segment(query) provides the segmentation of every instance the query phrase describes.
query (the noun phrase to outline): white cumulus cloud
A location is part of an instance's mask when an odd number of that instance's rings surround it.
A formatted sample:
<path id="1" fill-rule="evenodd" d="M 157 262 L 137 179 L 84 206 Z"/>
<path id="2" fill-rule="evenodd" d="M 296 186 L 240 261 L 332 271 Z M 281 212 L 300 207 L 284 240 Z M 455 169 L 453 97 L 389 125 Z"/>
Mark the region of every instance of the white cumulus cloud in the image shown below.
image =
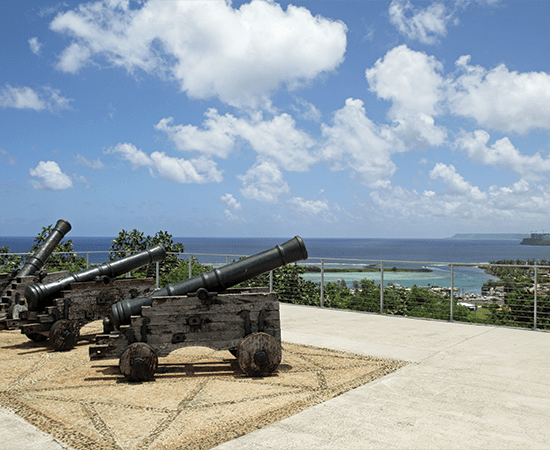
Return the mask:
<path id="1" fill-rule="evenodd" d="M 468 182 L 458 173 L 453 165 L 448 165 L 441 163 L 437 163 L 430 173 L 430 178 L 434 180 L 440 180 L 447 184 L 451 194 L 465 195 L 472 200 L 477 201 L 481 201 L 486 199 L 487 195 L 481 192 L 477 186 L 473 186 Z"/>
<path id="2" fill-rule="evenodd" d="M 56 190 L 60 190 L 72 188 L 73 184 L 70 176 L 62 172 L 58 164 L 53 161 L 40 161 L 36 168 L 30 168 L 29 173 L 30 175 L 41 179 L 41 181 L 34 180 L 30 180 L 30 182 L 35 189 Z"/>
<path id="3" fill-rule="evenodd" d="M 16 87 L 6 84 L 4 88 L 0 89 L 0 107 L 4 108 L 27 109 L 31 109 L 37 111 L 48 109 L 53 112 L 63 109 L 69 109 L 71 100 L 60 95 L 60 91 L 47 87 L 43 87 L 39 93 L 29 87 Z"/>
<path id="4" fill-rule="evenodd" d="M 218 183 L 223 181 L 222 172 L 217 169 L 216 163 L 206 157 L 201 157 L 188 160 L 169 156 L 162 152 L 155 151 L 150 155 L 136 148 L 133 144 L 127 143 L 121 143 L 105 151 L 106 153 L 119 154 L 125 159 L 131 163 L 133 169 L 141 167 L 149 167 L 151 174 L 156 174 L 163 179 L 179 183 L 196 183 L 200 184 L 209 183 Z"/>
<path id="5" fill-rule="evenodd" d="M 506 137 L 498 140 L 492 145 L 488 146 L 490 135 L 485 131 L 481 130 L 477 130 L 472 133 L 468 132 L 463 132 L 456 140 L 457 147 L 465 152 L 473 161 L 497 167 L 501 167 L 517 173 L 523 178 L 529 181 L 536 181 L 541 179 L 550 174 L 550 156 L 544 157 L 538 152 L 533 155 L 524 155 L 511 143 L 510 139 Z"/>
<path id="6" fill-rule="evenodd" d="M 484 192 L 464 180 L 454 167 L 442 165 L 433 169 L 433 177 L 450 184 L 450 189 L 441 192 L 427 191 L 419 192 L 398 186 L 390 186 L 371 192 L 372 208 L 371 212 L 378 216 L 396 221 L 406 221 L 410 223 L 435 223 L 440 220 L 444 223 L 452 223 L 452 227 L 464 226 L 476 228 L 490 225 L 494 228 L 504 224 L 507 229 L 524 229 L 526 223 L 547 223 L 547 212 L 550 207 L 550 185 L 539 185 L 530 183 L 522 179 L 510 186 L 492 186 Z"/>
<path id="7" fill-rule="evenodd" d="M 230 210 L 237 211 L 241 211 L 242 209 L 242 204 L 235 199 L 232 194 L 228 193 L 225 193 L 221 198 L 221 200 L 225 202 L 228 206 Z"/>
<path id="8" fill-rule="evenodd" d="M 439 37 L 446 37 L 447 29 L 447 25 L 452 19 L 452 13 L 448 13 L 444 2 L 435 2 L 426 8 L 422 9 L 413 7 L 409 1 L 397 0 L 393 0 L 389 8 L 390 21 L 398 30 L 402 34 L 413 40 L 417 40 L 425 44 L 433 44 L 437 42 Z"/>
<path id="9" fill-rule="evenodd" d="M 301 216 L 305 215 L 315 217 L 324 222 L 328 222 L 332 223 L 339 221 L 332 212 L 329 204 L 326 199 L 318 200 L 310 200 L 299 197 L 294 197 L 288 200 L 288 204 Z"/>
<path id="10" fill-rule="evenodd" d="M 136 148 L 135 145 L 128 143 L 120 143 L 117 145 L 107 150 L 106 153 L 117 153 L 121 155 L 125 159 L 130 162 L 133 168 L 153 166 L 153 162 L 149 156 L 144 152 Z"/>
<path id="11" fill-rule="evenodd" d="M 367 117 L 362 100 L 350 99 L 346 100 L 345 106 L 334 114 L 333 125 L 322 124 L 322 131 L 324 141 L 322 148 L 322 158 L 332 165 L 332 170 L 349 170 L 354 174 L 364 183 L 372 187 L 386 182 L 395 173 L 396 167 L 391 158 L 392 151 L 399 147 L 399 143 L 394 141 L 392 134 L 380 129 Z"/>
<path id="12" fill-rule="evenodd" d="M 461 73 L 454 81 L 452 86 L 453 92 L 448 96 L 452 114 L 473 118 L 480 125 L 506 132 L 526 133 L 534 129 L 550 129 L 550 74 L 543 72 L 525 72 L 509 71 L 505 65 L 501 64 L 492 69 L 488 70 L 480 66 L 473 66 L 469 64 L 471 58 L 468 54 L 458 59 L 456 64 Z"/>
<path id="13" fill-rule="evenodd" d="M 42 45 L 40 42 L 39 42 L 37 37 L 33 37 L 28 40 L 29 45 L 32 52 L 33 53 L 39 56 Z"/>
<path id="14" fill-rule="evenodd" d="M 32 89 L 28 87 L 15 88 L 7 84 L 0 92 L 0 107 L 7 108 L 9 107 L 19 109 L 32 109 L 38 111 L 45 109 L 47 106 L 46 102 Z"/>
<path id="15" fill-rule="evenodd" d="M 203 124 L 203 130 L 193 125 L 173 125 L 174 119 L 171 117 L 162 119 L 155 127 L 158 131 L 163 131 L 179 150 L 186 151 L 196 151 L 204 154 L 223 158 L 227 158 L 233 149 L 235 136 L 233 130 L 233 125 L 235 118 L 229 115 L 223 117 L 219 115 L 215 109 L 209 109 L 205 114 L 207 118 Z"/>
<path id="16" fill-rule="evenodd" d="M 312 15 L 306 8 L 289 5 L 285 11 L 275 2 L 255 0 L 236 9 L 226 0 L 198 1 L 172 1 L 150 0 L 142 3 L 140 8 L 126 2 L 106 1 L 82 4 L 77 9 L 59 14 L 50 24 L 51 30 L 68 35 L 73 41 L 60 56 L 58 69 L 74 73 L 87 64 L 105 59 L 109 64 L 126 68 L 129 72 L 139 69 L 176 80 L 183 91 L 193 98 L 206 98 L 217 97 L 223 102 L 234 106 L 269 107 L 271 93 L 284 85 L 292 89 L 336 68 L 342 62 L 346 46 L 346 28 L 343 23 Z"/>
<path id="17" fill-rule="evenodd" d="M 223 181 L 222 172 L 217 169 L 216 163 L 209 159 L 203 157 L 189 160 L 167 156 L 164 152 L 153 152 L 150 156 L 155 168 L 158 172 L 160 178 L 179 183 L 196 183 L 200 184 L 209 183 L 219 183 Z"/>
<path id="18" fill-rule="evenodd" d="M 79 153 L 76 157 L 76 163 L 81 164 L 94 169 L 103 169 L 105 165 L 101 162 L 99 158 L 96 160 L 90 160 L 85 157 Z"/>
<path id="19" fill-rule="evenodd" d="M 245 142 L 260 158 L 269 159 L 288 171 L 306 171 L 317 161 L 310 151 L 316 142 L 307 133 L 297 128 L 294 119 L 288 114 L 275 115 L 272 120 L 263 120 L 262 114 L 258 113 L 249 118 L 238 118 L 230 114 L 220 116 L 216 109 L 209 109 L 205 114 L 207 118 L 204 122 L 202 129 L 192 125 L 173 125 L 173 118 L 162 119 L 156 126 L 158 130 L 163 131 L 179 150 L 186 151 L 195 151 L 208 156 L 227 158 L 237 146 L 237 142 Z"/>
<path id="20" fill-rule="evenodd" d="M 262 161 L 256 163 L 253 167 L 249 169 L 245 175 L 237 176 L 243 183 L 243 187 L 240 191 L 245 198 L 255 200 L 260 202 L 273 204 L 278 202 L 281 195 L 286 195 L 290 193 L 290 188 L 284 179 L 282 173 L 279 169 L 276 164 L 271 161 Z"/>
<path id="21" fill-rule="evenodd" d="M 446 130 L 435 125 L 434 116 L 440 115 L 440 104 L 445 98 L 446 81 L 441 74 L 443 66 L 435 57 L 409 49 L 406 45 L 402 45 L 392 49 L 375 63 L 373 67 L 366 70 L 366 77 L 371 90 L 380 98 L 391 101 L 392 105 L 388 113 L 388 118 L 394 122 L 396 132 L 405 143 L 411 146 L 424 145 L 440 145 L 446 139 Z"/>

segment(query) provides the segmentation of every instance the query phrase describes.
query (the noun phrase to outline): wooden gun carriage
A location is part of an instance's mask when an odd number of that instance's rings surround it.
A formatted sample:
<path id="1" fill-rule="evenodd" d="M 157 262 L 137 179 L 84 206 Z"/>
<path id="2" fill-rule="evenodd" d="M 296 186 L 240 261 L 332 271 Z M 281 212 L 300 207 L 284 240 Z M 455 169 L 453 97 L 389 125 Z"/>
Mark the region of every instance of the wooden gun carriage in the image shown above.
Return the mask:
<path id="1" fill-rule="evenodd" d="M 68 275 L 69 271 L 64 271 L 49 273 L 41 271 L 32 275 L 22 276 L 7 274 L 0 274 L 0 290 L 2 293 L 2 298 L 0 304 L 0 329 L 15 329 L 19 327 L 20 315 L 28 310 L 24 295 L 25 289 L 29 286 L 40 282 L 47 283 L 56 281 Z"/>
<path id="2" fill-rule="evenodd" d="M 5 329 L 10 329 L 17 328 L 19 321 L 19 314 L 28 310 L 24 297 L 24 293 L 27 287 L 38 282 L 50 283 L 68 275 L 68 271 L 59 272 L 50 274 L 42 270 L 45 263 L 48 258 L 52 253 L 57 245 L 71 229 L 70 223 L 60 218 L 48 236 L 33 255 L 29 257 L 24 265 L 19 271 L 8 274 L 0 274 L 0 292 L 2 293 L 0 305 L 0 328 Z"/>
<path id="3" fill-rule="evenodd" d="M 80 336 L 80 328 L 87 323 L 103 318 L 108 315 L 112 305 L 120 301 L 139 297 L 150 294 L 154 291 L 154 282 L 153 278 L 139 279 L 126 278 L 114 279 L 118 276 L 154 262 L 163 260 L 166 256 L 166 250 L 159 245 L 152 248 L 116 261 L 104 263 L 96 267 L 68 275 L 50 283 L 37 283 L 27 286 L 24 293 L 27 301 L 28 311 L 19 312 L 19 329 L 30 339 L 37 342 L 49 340 L 53 350 L 69 350 L 75 346 Z"/>
<path id="4" fill-rule="evenodd" d="M 181 347 L 202 346 L 218 350 L 229 350 L 236 357 L 243 372 L 249 376 L 266 376 L 275 371 L 281 360 L 281 339 L 278 294 L 253 290 L 228 289 L 244 281 L 268 271 L 296 261 L 307 259 L 307 251 L 302 239 L 297 236 L 289 241 L 266 251 L 156 291 L 151 297 L 120 302 L 113 305 L 110 319 L 105 321 L 105 333 L 96 337 L 96 343 L 89 348 L 91 360 L 119 358 L 119 370 L 129 381 L 143 381 L 152 379 L 158 367 L 158 359 Z"/>

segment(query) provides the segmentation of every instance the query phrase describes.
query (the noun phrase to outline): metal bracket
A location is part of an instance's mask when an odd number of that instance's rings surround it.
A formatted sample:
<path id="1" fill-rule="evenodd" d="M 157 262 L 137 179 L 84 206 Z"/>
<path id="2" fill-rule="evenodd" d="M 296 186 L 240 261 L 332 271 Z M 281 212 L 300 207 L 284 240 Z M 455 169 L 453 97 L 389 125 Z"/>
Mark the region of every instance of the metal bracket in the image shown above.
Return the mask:
<path id="1" fill-rule="evenodd" d="M 197 297 L 201 300 L 203 301 L 214 297 L 217 297 L 218 293 L 219 292 L 209 292 L 207 289 L 203 288 L 199 288 L 196 292 L 192 293 L 188 293 L 187 296 L 192 297 Z"/>
<path id="2" fill-rule="evenodd" d="M 176 333 L 172 335 L 172 344 L 175 344 L 183 342 L 186 340 L 186 336 L 185 333 Z"/>
<path id="3" fill-rule="evenodd" d="M 149 324 L 150 320 L 150 318 L 148 317 L 143 317 L 141 327 L 141 342 L 147 343 L 147 325 Z"/>
<path id="4" fill-rule="evenodd" d="M 126 337 L 128 341 L 128 345 L 129 345 L 137 341 L 135 334 L 133 329 L 128 329 L 124 334 Z"/>
<path id="5" fill-rule="evenodd" d="M 187 318 L 187 324 L 191 327 L 200 327 L 201 323 L 202 325 L 202 320 L 200 316 L 194 315 Z"/>
<path id="6" fill-rule="evenodd" d="M 69 299 L 64 299 L 64 319 L 69 319 L 69 307 L 71 304 L 71 300 Z"/>
<path id="7" fill-rule="evenodd" d="M 266 309 L 262 309 L 259 314 L 258 319 L 258 332 L 264 332 L 265 326 L 265 320 L 267 315 L 267 311 Z"/>
<path id="8" fill-rule="evenodd" d="M 247 336 L 252 333 L 251 326 L 250 316 L 250 312 L 247 310 L 241 310 L 238 315 L 244 319 L 245 336 Z"/>

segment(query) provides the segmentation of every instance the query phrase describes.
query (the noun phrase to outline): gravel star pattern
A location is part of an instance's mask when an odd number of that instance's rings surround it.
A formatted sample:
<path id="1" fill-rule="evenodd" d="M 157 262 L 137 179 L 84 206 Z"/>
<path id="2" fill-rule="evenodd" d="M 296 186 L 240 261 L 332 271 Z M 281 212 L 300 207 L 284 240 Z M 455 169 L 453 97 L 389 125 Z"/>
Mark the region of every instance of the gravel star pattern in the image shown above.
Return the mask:
<path id="1" fill-rule="evenodd" d="M 33 425 L 76 450 L 84 449 L 115 450 L 208 449 L 283 419 L 403 367 L 407 363 L 287 343 L 283 343 L 283 359 L 278 371 L 268 378 L 248 378 L 240 371 L 237 361 L 227 352 L 198 347 L 182 348 L 159 360 L 159 368 L 154 381 L 143 383 L 127 383 L 118 372 L 118 360 L 89 362 L 87 341 L 83 340 L 70 352 L 53 352 L 46 346 L 29 340 L 17 330 L 0 332 L 0 406 L 10 409 Z M 95 321 L 82 329 L 82 337 L 90 340 L 102 325 Z"/>

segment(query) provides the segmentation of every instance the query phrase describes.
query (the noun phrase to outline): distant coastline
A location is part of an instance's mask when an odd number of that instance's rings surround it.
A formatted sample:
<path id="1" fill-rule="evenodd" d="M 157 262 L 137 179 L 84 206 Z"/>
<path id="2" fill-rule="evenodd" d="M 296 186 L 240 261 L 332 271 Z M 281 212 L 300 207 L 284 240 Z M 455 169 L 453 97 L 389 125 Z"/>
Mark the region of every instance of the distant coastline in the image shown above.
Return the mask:
<path id="1" fill-rule="evenodd" d="M 447 239 L 462 240 L 516 240 L 520 241 L 531 236 L 527 233 L 458 233 Z"/>
<path id="2" fill-rule="evenodd" d="M 520 243 L 520 245 L 531 245 L 546 246 L 550 246 L 550 234 L 546 233 L 531 233 L 530 237 L 527 237 L 523 239 Z"/>

